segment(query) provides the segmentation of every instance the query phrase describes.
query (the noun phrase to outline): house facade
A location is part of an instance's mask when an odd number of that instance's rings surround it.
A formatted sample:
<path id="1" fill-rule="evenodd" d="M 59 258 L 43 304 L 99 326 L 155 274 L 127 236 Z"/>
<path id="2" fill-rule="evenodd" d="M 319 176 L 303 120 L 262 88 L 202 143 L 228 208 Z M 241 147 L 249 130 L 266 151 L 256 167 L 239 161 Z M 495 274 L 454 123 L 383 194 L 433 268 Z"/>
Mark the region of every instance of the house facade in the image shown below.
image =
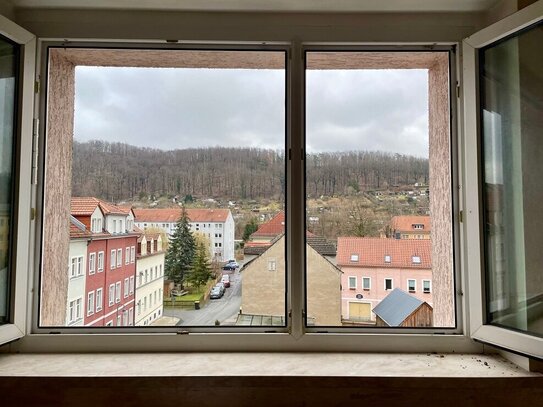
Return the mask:
<path id="1" fill-rule="evenodd" d="M 431 225 L 430 216 L 395 216 L 391 219 L 390 226 L 392 237 L 396 239 L 430 239 Z"/>
<path id="2" fill-rule="evenodd" d="M 230 210 L 226 209 L 185 209 L 189 220 L 190 228 L 193 233 L 201 233 L 208 239 L 211 258 L 220 262 L 234 259 L 234 241 L 235 225 L 233 217 Z M 181 215 L 182 210 L 175 208 L 173 209 L 134 209 L 135 219 L 135 225 L 140 229 L 145 230 L 150 228 L 155 229 L 161 229 L 171 238 L 176 228 L 176 224 Z"/>
<path id="3" fill-rule="evenodd" d="M 93 197 L 74 197 L 71 201 L 71 212 L 73 217 L 90 232 L 85 243 L 86 247 L 86 260 L 84 264 L 85 276 L 84 324 L 88 326 L 134 326 L 136 259 L 136 252 L 137 240 L 140 234 L 134 229 L 134 213 L 129 209 L 119 207 Z"/>
<path id="4" fill-rule="evenodd" d="M 70 238 L 68 264 L 68 280 L 66 310 L 66 326 L 83 326 L 85 322 L 84 320 L 85 310 L 85 294 L 86 284 L 87 244 L 90 238 L 90 234 L 84 225 L 72 216 L 70 218 Z"/>
<path id="5" fill-rule="evenodd" d="M 162 236 L 158 233 L 144 233 L 138 240 L 136 260 L 136 270 L 135 325 L 149 325 L 163 316 L 164 260 L 165 262 L 165 252 L 162 245 Z"/>
<path id="6" fill-rule="evenodd" d="M 400 288 L 432 306 L 432 286 L 431 241 L 424 239 L 399 239 L 339 237 L 337 251 L 337 264 L 343 273 L 341 278 L 342 318 L 345 322 L 357 323 L 372 323 L 376 319 L 372 311 L 394 288 Z"/>
<path id="7" fill-rule="evenodd" d="M 283 234 L 271 243 L 268 249 L 255 258 L 243 268 L 241 313 L 246 315 L 279 316 L 285 316 L 286 312 L 285 305 L 285 284 L 286 280 L 285 265 L 285 238 Z M 341 325 L 341 303 L 340 299 L 341 271 L 307 243 L 307 285 L 308 289 L 307 310 L 307 319 L 309 324 L 314 325 L 328 326 Z"/>

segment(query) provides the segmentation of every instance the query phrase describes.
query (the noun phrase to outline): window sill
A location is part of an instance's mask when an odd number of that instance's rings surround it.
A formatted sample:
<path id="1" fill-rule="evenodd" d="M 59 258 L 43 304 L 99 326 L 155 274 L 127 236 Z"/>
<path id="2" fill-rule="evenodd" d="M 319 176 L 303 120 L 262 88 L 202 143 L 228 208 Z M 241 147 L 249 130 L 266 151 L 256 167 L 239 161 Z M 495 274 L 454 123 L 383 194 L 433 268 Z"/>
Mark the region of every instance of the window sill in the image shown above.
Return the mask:
<path id="1" fill-rule="evenodd" d="M 202 376 L 232 377 L 239 376 L 290 376 L 313 377 L 410 377 L 443 378 L 466 377 L 494 378 L 537 377 L 543 380 L 543 374 L 527 371 L 508 361 L 499 355 L 465 354 L 448 354 L 426 353 L 422 354 L 332 353 L 184 353 L 97 354 L 74 353 L 70 354 L 0 354 L 0 377 L 16 376 L 21 377 L 148 377 L 169 375 L 181 377 Z"/>

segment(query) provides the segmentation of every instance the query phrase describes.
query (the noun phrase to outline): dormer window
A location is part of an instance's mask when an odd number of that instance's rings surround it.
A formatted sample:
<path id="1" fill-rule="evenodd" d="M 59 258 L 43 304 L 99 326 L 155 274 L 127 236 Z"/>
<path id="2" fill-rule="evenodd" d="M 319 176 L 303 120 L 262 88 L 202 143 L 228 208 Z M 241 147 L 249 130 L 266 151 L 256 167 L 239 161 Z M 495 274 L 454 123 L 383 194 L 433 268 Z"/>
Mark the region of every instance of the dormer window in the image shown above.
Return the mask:
<path id="1" fill-rule="evenodd" d="M 412 256 L 412 263 L 415 264 L 421 264 L 421 260 L 420 256 Z"/>
<path id="2" fill-rule="evenodd" d="M 384 258 L 384 262 L 387 263 L 391 263 L 391 256 L 389 255 L 385 255 Z"/>
<path id="3" fill-rule="evenodd" d="M 412 227 L 413 225 L 413 229 L 418 230 L 422 230 L 424 229 L 424 225 L 422 224 L 413 224 Z"/>
<path id="4" fill-rule="evenodd" d="M 351 254 L 350 259 L 351 262 L 358 262 L 359 260 L 359 255 L 357 254 Z"/>

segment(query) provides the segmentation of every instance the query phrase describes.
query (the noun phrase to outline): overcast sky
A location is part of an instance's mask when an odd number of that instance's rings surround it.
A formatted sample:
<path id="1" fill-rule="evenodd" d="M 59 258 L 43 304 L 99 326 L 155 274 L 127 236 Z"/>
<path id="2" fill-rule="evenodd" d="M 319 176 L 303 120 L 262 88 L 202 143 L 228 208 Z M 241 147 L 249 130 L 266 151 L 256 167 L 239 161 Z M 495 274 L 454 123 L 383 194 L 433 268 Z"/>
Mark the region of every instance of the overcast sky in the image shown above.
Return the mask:
<path id="1" fill-rule="evenodd" d="M 165 149 L 179 149 L 191 147 L 222 146 L 284 148 L 285 96 L 284 71 L 274 70 L 214 69 L 123 68 L 76 67 L 75 138 L 80 141 L 97 139 Z M 312 70 L 307 72 L 307 147 L 309 152 L 364 150 L 377 150 L 428 157 L 428 109 L 427 70 Z"/>

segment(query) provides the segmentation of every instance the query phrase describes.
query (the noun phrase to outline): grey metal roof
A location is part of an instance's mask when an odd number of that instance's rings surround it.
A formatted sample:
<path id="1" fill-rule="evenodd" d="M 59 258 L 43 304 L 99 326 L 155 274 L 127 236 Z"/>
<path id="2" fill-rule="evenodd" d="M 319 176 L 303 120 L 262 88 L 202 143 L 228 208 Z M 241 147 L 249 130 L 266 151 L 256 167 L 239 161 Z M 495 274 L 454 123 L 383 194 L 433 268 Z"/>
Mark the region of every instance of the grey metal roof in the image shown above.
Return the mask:
<path id="1" fill-rule="evenodd" d="M 403 321 L 421 305 L 425 302 L 413 296 L 398 288 L 394 288 L 372 311 L 390 326 L 400 326 Z"/>

